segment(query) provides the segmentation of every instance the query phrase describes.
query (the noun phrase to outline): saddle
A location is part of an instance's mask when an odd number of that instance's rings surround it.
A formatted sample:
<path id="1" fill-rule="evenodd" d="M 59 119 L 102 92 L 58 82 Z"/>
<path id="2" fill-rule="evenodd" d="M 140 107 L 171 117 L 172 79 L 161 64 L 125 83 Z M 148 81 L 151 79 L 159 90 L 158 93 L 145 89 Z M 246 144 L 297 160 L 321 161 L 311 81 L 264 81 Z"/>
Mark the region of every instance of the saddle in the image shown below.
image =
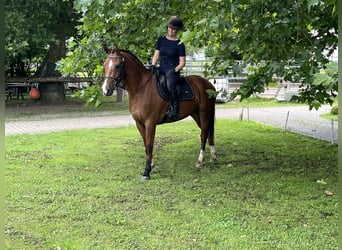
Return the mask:
<path id="1" fill-rule="evenodd" d="M 192 87 L 186 79 L 185 77 L 181 76 L 179 81 L 177 82 L 176 86 L 177 96 L 177 100 L 180 101 L 186 101 L 193 100 L 194 98 L 194 92 Z M 165 101 L 169 101 L 169 98 L 170 92 L 167 87 L 166 79 L 165 75 L 160 72 L 159 69 L 155 69 L 154 72 L 155 75 L 157 80 L 157 89 L 159 94 Z"/>

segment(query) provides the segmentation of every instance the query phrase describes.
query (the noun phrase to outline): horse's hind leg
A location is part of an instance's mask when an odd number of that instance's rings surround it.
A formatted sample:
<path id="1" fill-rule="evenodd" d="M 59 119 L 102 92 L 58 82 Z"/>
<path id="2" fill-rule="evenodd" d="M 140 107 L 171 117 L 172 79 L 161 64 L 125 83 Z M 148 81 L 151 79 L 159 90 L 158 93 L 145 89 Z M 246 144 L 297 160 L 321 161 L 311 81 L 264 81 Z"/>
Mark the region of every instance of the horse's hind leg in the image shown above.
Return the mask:
<path id="1" fill-rule="evenodd" d="M 201 134 L 200 139 L 201 137 L 201 142 L 200 151 L 198 159 L 195 164 L 196 167 L 202 167 L 203 165 L 205 150 L 206 143 L 208 136 L 208 122 L 204 121 L 202 123 L 200 117 L 199 113 L 196 113 L 192 114 L 193 119 L 195 120 L 198 126 L 201 130 Z"/>
<path id="2" fill-rule="evenodd" d="M 201 146 L 199 155 L 198 159 L 195 164 L 196 167 L 200 167 L 203 166 L 204 156 L 207 139 L 210 147 L 210 159 L 212 162 L 217 160 L 216 151 L 214 144 L 214 128 L 215 116 L 215 112 L 214 112 L 209 116 L 211 117 L 202 118 L 206 116 L 203 113 L 201 117 L 199 113 L 194 113 L 192 116 L 201 130 Z"/>
<path id="3" fill-rule="evenodd" d="M 217 160 L 216 151 L 214 143 L 214 133 L 215 117 L 216 116 L 212 115 L 209 121 L 208 134 L 208 141 L 210 148 L 210 158 L 211 162 L 215 162 Z"/>

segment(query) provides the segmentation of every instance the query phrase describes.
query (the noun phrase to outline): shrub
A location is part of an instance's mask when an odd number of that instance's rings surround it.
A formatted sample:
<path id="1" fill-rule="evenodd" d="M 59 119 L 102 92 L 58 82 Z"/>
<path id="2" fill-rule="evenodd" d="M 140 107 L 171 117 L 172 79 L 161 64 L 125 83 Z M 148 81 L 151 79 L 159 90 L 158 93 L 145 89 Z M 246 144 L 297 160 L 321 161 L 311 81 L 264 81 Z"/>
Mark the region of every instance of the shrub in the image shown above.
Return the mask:
<path id="1" fill-rule="evenodd" d="M 334 106 L 333 106 L 330 112 L 330 113 L 334 115 L 338 115 L 338 106 L 336 105 Z"/>

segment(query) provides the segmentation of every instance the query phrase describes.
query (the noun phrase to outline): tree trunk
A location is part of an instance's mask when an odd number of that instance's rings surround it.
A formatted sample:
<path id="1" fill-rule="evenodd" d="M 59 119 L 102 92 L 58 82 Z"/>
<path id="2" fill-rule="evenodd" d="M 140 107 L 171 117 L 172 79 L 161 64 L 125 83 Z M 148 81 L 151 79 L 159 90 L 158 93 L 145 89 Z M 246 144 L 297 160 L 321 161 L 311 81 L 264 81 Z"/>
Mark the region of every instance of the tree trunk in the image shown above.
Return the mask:
<path id="1" fill-rule="evenodd" d="M 54 104 L 59 103 L 61 103 L 65 101 L 65 88 L 63 83 L 50 82 L 48 83 L 40 83 L 39 85 L 40 97 L 40 101 L 44 103 Z"/>
<path id="2" fill-rule="evenodd" d="M 117 100 L 115 100 L 119 103 L 123 103 L 124 101 L 124 90 L 122 88 L 118 88 L 117 91 Z"/>
<path id="3" fill-rule="evenodd" d="M 59 30 L 56 35 L 57 35 L 57 42 L 52 42 L 43 63 L 40 66 L 35 75 L 35 77 L 58 77 L 62 75 L 56 70 L 56 62 L 60 60 L 61 58 L 65 56 L 66 49 L 65 44 L 66 37 L 64 31 L 65 30 Z M 56 82 L 43 82 L 39 83 L 40 101 L 47 103 L 59 103 L 64 102 L 65 98 L 65 90 L 64 83 Z"/>

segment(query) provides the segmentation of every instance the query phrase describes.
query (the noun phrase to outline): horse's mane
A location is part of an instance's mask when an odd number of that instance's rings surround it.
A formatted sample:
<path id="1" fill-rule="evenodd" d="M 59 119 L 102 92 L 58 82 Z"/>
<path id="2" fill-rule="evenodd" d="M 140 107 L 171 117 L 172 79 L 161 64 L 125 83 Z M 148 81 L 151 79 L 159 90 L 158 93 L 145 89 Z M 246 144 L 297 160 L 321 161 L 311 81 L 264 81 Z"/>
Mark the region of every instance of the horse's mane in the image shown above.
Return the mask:
<path id="1" fill-rule="evenodd" d="M 135 54 L 132 54 L 134 53 L 128 50 L 126 50 L 120 49 L 121 52 L 124 52 L 130 55 L 137 61 L 138 61 L 139 64 L 141 64 L 141 66 L 146 67 L 144 65 L 138 58 Z"/>

